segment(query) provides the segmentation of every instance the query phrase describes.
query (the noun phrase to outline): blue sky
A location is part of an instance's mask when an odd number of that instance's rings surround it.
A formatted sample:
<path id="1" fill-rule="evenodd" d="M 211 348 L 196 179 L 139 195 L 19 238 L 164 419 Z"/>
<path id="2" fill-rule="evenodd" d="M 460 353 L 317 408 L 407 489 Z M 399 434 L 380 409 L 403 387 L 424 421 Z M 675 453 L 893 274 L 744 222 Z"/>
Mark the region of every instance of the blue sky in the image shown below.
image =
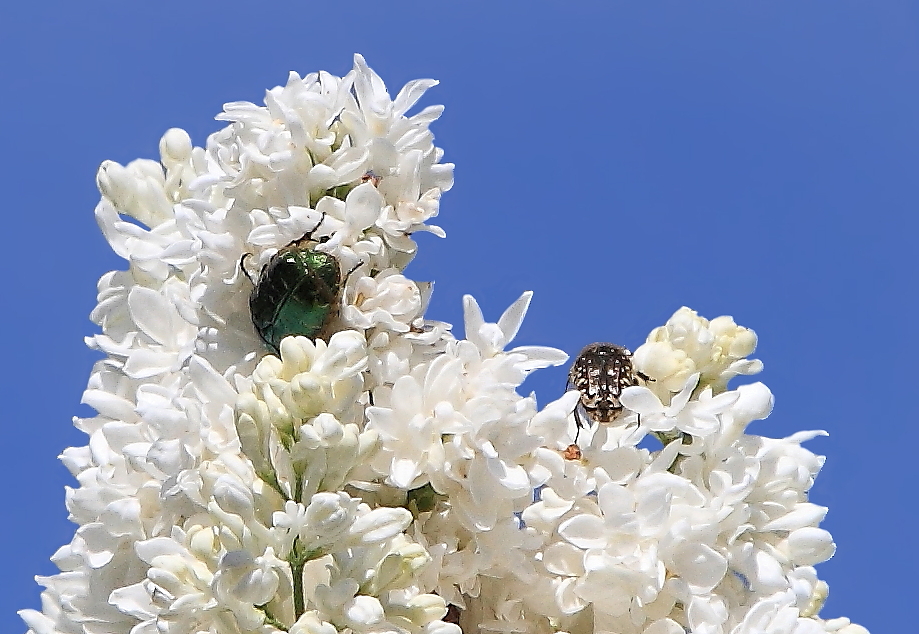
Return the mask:
<path id="1" fill-rule="evenodd" d="M 776 393 L 776 411 L 753 431 L 778 438 L 800 429 L 824 428 L 832 434 L 807 445 L 828 458 L 811 499 L 831 508 L 824 526 L 832 532 L 840 550 L 818 569 L 832 590 L 823 616 L 845 615 L 877 632 L 904 631 L 912 623 L 918 553 L 911 540 L 919 516 L 913 447 L 919 337 L 915 323 L 919 178 L 919 5 L 897 1 L 545 2 L 274 2 L 29 2 L 0 8 L 0 83 L 3 132 L 5 307 L 0 316 L 10 345 L 4 366 L 6 455 L 0 466 L 6 487 L 2 541 L 6 546 L 0 631 L 25 631 L 14 610 L 39 605 L 33 575 L 53 573 L 48 557 L 74 534 L 63 505 L 64 487 L 74 483 L 55 457 L 67 446 L 86 444 L 69 419 L 91 411 L 78 403 L 95 356 L 83 346 L 99 275 L 124 265 L 108 248 L 94 222 L 95 171 L 100 161 L 155 157 L 159 138 L 168 127 L 184 127 L 199 146 L 218 125 L 212 118 L 228 100 L 260 101 L 266 88 L 285 82 L 288 70 L 347 73 L 354 52 L 361 52 L 394 92 L 409 78 L 441 79 L 422 104 L 443 103 L 448 110 L 433 130 L 456 169 L 456 186 L 444 196 L 439 221 L 449 238 L 423 237 L 410 276 L 437 282 L 429 316 L 461 326 L 461 296 L 471 292 L 492 320 L 525 289 L 536 293 L 517 343 L 553 345 L 574 354 L 586 343 L 603 339 L 634 347 L 683 304 L 710 318 L 727 313 L 759 334 L 763 381 Z M 544 404 L 563 393 L 565 368 L 540 371 L 526 383 Z"/>

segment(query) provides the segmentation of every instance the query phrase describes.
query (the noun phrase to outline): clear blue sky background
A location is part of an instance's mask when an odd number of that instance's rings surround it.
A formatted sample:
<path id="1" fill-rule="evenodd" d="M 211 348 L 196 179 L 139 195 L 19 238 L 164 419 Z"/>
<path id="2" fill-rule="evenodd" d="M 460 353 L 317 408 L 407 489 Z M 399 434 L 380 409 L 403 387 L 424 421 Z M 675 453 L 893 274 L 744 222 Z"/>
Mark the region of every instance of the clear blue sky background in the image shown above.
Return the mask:
<path id="1" fill-rule="evenodd" d="M 917 548 L 916 438 L 917 332 L 916 269 L 919 154 L 919 10 L 916 3 L 855 1 L 501 2 L 233 2 L 6 2 L 0 12 L 0 111 L 2 121 L 4 308 L 0 316 L 5 337 L 1 540 L 5 554 L 0 632 L 24 631 L 13 611 L 39 605 L 33 575 L 53 572 L 48 557 L 74 533 L 63 507 L 63 487 L 73 482 L 55 458 L 65 446 L 86 444 L 69 419 L 90 412 L 78 403 L 95 356 L 83 347 L 98 276 L 124 264 L 108 249 L 93 220 L 95 171 L 100 161 L 155 157 L 160 136 L 170 126 L 186 128 L 199 146 L 218 125 L 212 118 L 228 100 L 261 101 L 264 89 L 285 82 L 288 70 L 348 72 L 353 52 L 362 52 L 394 92 L 408 79 L 431 76 L 442 81 L 422 103 L 448 106 L 434 133 L 456 168 L 456 187 L 443 198 L 441 218 L 447 240 L 424 236 L 410 275 L 438 283 L 429 315 L 461 326 L 461 295 L 474 293 L 492 320 L 525 289 L 536 293 L 518 343 L 554 345 L 572 353 L 595 339 L 635 346 L 684 303 L 710 318 L 727 313 L 759 333 L 764 380 L 777 395 L 774 415 L 754 430 L 779 437 L 800 429 L 824 428 L 832 435 L 808 445 L 829 458 L 811 497 L 831 509 L 825 524 L 840 546 L 836 558 L 818 568 L 832 589 L 824 616 L 846 615 L 879 633 L 915 631 Z M 540 372 L 526 383 L 546 403 L 563 392 L 565 368 Z"/>

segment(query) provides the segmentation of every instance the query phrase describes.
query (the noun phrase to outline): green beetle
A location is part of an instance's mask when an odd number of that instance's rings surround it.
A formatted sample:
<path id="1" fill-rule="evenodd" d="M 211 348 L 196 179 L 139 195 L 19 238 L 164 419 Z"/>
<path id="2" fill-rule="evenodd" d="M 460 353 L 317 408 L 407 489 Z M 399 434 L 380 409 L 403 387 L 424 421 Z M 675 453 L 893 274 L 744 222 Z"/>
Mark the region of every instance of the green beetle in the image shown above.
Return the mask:
<path id="1" fill-rule="evenodd" d="M 248 300 L 252 321 L 260 337 L 278 354 L 281 339 L 287 336 L 300 335 L 313 339 L 318 338 L 327 339 L 330 334 L 329 329 L 338 313 L 343 282 L 340 267 L 335 257 L 314 249 L 319 243 L 312 240 L 310 233 L 280 249 L 262 269 Z M 242 270 L 249 277 L 243 265 Z"/>

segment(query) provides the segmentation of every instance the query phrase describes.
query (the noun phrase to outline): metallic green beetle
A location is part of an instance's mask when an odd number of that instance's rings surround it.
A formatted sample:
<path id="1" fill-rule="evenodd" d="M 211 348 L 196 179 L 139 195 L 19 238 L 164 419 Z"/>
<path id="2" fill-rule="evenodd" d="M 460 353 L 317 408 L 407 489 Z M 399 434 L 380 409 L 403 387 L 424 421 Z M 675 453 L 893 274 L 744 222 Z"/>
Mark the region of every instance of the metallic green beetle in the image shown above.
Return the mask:
<path id="1" fill-rule="evenodd" d="M 278 354 L 282 338 L 294 335 L 326 339 L 330 336 L 329 328 L 338 314 L 342 287 L 341 269 L 335 257 L 314 249 L 319 243 L 312 240 L 311 233 L 289 244 L 278 251 L 262 269 L 250 295 L 249 304 L 252 321 L 260 337 Z"/>

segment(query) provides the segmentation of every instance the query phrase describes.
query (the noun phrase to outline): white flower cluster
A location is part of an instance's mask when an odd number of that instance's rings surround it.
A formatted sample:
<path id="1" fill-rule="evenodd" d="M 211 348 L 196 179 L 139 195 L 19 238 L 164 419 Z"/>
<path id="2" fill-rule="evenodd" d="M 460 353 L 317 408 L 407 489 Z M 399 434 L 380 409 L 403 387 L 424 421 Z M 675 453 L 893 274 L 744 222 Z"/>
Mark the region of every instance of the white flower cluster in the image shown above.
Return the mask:
<path id="1" fill-rule="evenodd" d="M 97 219 L 113 249 L 130 263 L 128 269 L 103 275 L 93 319 L 103 330 L 87 343 L 107 356 L 95 366 L 84 399 L 99 415 L 75 422 L 90 438 L 87 447 L 67 449 L 62 458 L 80 484 L 66 496 L 76 536 L 52 557 L 61 573 L 43 579 L 43 611 L 23 610 L 31 634 L 266 634 L 548 632 L 643 634 L 865 633 L 846 619 L 826 621 L 816 616 L 829 591 L 811 566 L 832 556 L 835 545 L 819 524 L 826 511 L 806 497 L 823 460 L 799 446 L 820 431 L 777 440 L 746 434 L 746 425 L 770 414 L 772 394 L 759 382 L 727 390 L 730 377 L 759 372 L 755 334 L 724 317 L 709 322 L 682 308 L 635 353 L 634 364 L 650 381 L 623 391 L 624 417 L 586 431 L 582 448 L 572 445 L 578 392 L 572 390 L 542 408 L 516 391 L 530 371 L 566 362 L 566 354 L 549 347 L 509 347 L 529 306 L 527 292 L 493 324 L 465 297 L 465 340 L 456 340 L 449 325 L 423 317 L 431 287 L 401 274 L 417 249 L 411 233 L 441 230 L 426 223 L 438 213 L 440 194 L 452 186 L 452 164 L 443 164 L 428 127 L 442 112 L 439 106 L 406 115 L 433 81 L 412 81 L 392 100 L 380 78 L 356 55 L 354 69 L 341 79 L 325 73 L 291 75 L 286 85 L 266 92 L 265 106 L 231 102 L 217 118 L 230 123 L 197 149 L 183 130 L 168 130 L 160 144 L 161 160 L 102 164 Z M 341 269 L 340 283 L 310 305 L 295 305 L 293 291 L 268 275 L 283 253 L 331 256 Z M 289 333 L 276 347 L 262 337 L 293 312 L 308 322 L 318 315 L 328 329 Z M 318 274 L 307 266 L 294 286 L 317 284 Z M 258 328 L 252 321 L 268 300 L 267 321 Z"/>

